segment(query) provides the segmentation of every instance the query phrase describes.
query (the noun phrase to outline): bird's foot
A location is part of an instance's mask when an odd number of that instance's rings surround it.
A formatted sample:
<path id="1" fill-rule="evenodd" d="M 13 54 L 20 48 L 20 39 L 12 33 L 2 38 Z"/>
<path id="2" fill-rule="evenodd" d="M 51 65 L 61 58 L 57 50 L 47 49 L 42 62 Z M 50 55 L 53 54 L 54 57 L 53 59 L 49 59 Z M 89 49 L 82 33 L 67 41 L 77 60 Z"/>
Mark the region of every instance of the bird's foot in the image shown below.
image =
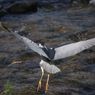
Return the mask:
<path id="1" fill-rule="evenodd" d="M 40 88 L 41 90 L 41 81 L 39 81 L 37 89 L 37 92 Z"/>
<path id="2" fill-rule="evenodd" d="M 48 86 L 49 87 L 48 83 L 46 83 L 45 94 L 48 90 Z"/>

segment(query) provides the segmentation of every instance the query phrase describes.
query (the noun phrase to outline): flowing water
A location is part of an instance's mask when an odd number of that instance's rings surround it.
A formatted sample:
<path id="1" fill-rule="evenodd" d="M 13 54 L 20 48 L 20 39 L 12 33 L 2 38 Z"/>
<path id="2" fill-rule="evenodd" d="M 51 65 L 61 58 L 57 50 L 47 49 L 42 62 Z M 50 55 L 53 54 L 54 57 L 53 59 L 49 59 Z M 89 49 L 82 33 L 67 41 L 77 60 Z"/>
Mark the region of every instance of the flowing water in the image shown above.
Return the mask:
<path id="1" fill-rule="evenodd" d="M 13 91 L 13 95 L 95 95 L 95 46 L 92 47 L 74 56 L 73 56 L 56 61 L 55 60 L 55 64 L 61 69 L 61 72 L 57 74 L 51 75 L 49 83 L 49 90 L 46 94 L 44 93 L 46 80 L 47 76 L 46 72 L 45 75 L 42 81 L 42 89 L 37 92 L 36 89 L 37 89 L 37 85 L 41 75 L 41 71 L 39 65 L 40 60 L 40 56 L 31 50 L 26 46 L 12 34 L 5 31 L 0 28 L 0 93 L 2 93 L 5 89 L 6 81 L 9 80 L 11 85 L 14 87 Z M 95 37 L 95 8 L 90 6 L 85 6 L 87 7 L 75 7 L 68 9 L 64 9 L 60 11 L 46 11 L 41 9 L 36 13 L 31 13 L 22 15 L 10 14 L 12 15 L 7 15 L 1 18 L 1 21 L 8 27 L 13 30 L 20 31 L 21 35 L 23 35 L 30 39 L 31 39 L 36 42 L 44 42 L 49 47 L 55 47 L 59 45 L 75 42 L 82 40 L 90 39 Z"/>

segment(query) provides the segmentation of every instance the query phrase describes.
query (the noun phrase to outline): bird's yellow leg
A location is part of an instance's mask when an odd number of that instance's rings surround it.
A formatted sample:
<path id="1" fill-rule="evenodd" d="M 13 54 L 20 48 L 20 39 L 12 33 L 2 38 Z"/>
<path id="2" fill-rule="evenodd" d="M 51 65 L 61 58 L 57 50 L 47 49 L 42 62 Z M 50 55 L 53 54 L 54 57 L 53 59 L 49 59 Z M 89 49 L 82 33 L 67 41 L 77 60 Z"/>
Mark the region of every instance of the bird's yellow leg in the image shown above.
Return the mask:
<path id="1" fill-rule="evenodd" d="M 49 84 L 48 86 L 50 75 L 49 73 L 48 75 L 46 84 L 45 93 L 48 91 L 48 88 Z"/>
<path id="2" fill-rule="evenodd" d="M 41 87 L 42 81 L 43 75 L 44 77 L 44 73 L 43 71 L 40 79 L 38 83 L 37 92 Z"/>

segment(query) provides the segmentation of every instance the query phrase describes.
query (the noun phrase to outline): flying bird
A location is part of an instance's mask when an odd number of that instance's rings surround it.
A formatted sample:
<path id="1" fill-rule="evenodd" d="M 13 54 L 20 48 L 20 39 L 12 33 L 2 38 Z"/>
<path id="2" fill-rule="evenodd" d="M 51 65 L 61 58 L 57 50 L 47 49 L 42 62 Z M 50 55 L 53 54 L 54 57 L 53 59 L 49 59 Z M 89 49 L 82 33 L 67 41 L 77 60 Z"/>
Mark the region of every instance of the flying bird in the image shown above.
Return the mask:
<path id="1" fill-rule="evenodd" d="M 44 45 L 46 44 L 41 43 L 38 45 L 33 41 L 23 36 L 19 35 L 17 31 L 14 32 L 10 30 L 5 26 L 4 25 L 1 21 L 0 23 L 0 26 L 7 31 L 10 32 L 23 42 L 31 49 L 37 53 L 41 56 L 41 60 L 39 64 L 41 68 L 42 74 L 40 79 L 38 83 L 37 92 L 40 88 L 41 90 L 42 79 L 44 75 L 44 71 L 47 71 L 48 75 L 46 85 L 45 92 L 49 91 L 48 90 L 48 85 L 49 87 L 48 83 L 49 83 L 50 74 L 54 74 L 59 72 L 61 71 L 58 67 L 53 64 L 53 61 L 56 60 L 67 57 L 72 56 L 80 52 L 93 46 L 94 44 L 95 46 L 95 38 L 83 41 L 80 41 L 78 42 L 65 45 L 54 48 L 49 48 Z"/>

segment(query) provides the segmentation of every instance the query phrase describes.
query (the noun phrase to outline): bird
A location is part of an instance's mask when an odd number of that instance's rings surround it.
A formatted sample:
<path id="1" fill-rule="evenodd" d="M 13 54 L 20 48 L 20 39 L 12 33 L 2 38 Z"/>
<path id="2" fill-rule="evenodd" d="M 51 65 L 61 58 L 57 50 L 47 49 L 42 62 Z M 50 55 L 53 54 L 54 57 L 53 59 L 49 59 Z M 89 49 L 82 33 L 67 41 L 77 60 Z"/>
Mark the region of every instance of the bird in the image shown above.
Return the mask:
<path id="1" fill-rule="evenodd" d="M 41 61 L 39 63 L 40 67 L 42 72 L 41 77 L 38 83 L 37 92 L 40 88 L 41 90 L 42 83 L 42 79 L 44 75 L 44 71 L 46 71 L 48 73 L 47 78 L 45 89 L 45 93 L 48 91 L 49 85 L 50 74 L 55 74 L 61 72 L 60 68 L 59 68 L 55 65 L 53 63 L 54 60 L 57 60 L 68 57 L 73 56 L 78 53 L 82 52 L 82 51 L 91 47 L 94 45 L 95 45 L 95 38 L 90 39 L 82 41 L 77 42 L 64 45 L 56 47 L 57 48 L 49 48 L 43 43 L 39 43 L 39 45 L 33 41 L 25 37 L 20 35 L 18 32 L 19 31 L 14 31 L 10 30 L 1 22 L 0 21 L 0 26 L 7 31 L 10 32 L 23 42 L 24 42 L 25 46 L 26 45 L 35 52 L 39 54 L 41 57 Z"/>

